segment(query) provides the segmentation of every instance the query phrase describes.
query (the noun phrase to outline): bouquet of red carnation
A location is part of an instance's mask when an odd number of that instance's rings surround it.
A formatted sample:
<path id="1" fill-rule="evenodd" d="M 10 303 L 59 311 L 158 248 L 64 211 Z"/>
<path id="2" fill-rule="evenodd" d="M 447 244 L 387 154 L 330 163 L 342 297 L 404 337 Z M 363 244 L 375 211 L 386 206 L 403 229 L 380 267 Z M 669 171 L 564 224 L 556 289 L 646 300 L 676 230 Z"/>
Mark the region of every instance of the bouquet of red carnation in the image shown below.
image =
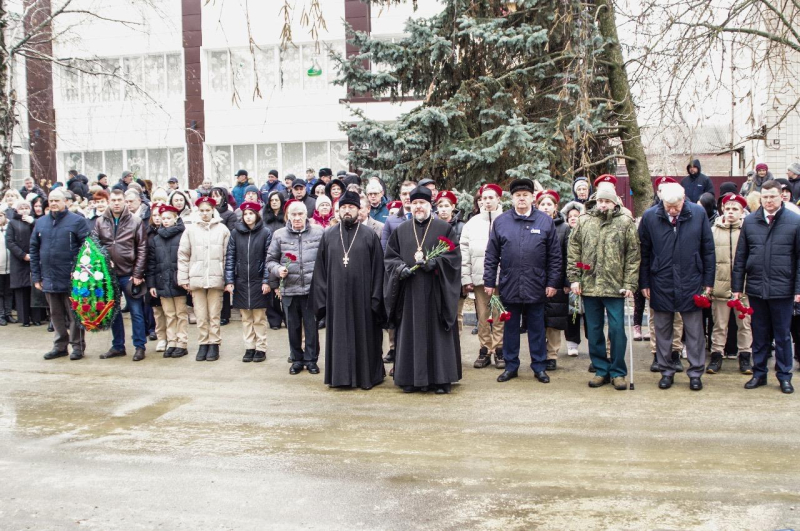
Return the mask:
<path id="1" fill-rule="evenodd" d="M 486 320 L 490 324 L 494 322 L 492 315 L 494 314 L 498 314 L 498 322 L 504 322 L 510 320 L 511 316 L 510 312 L 505 309 L 503 304 L 500 298 L 496 295 L 492 295 L 489 301 L 490 317 Z"/>
<path id="2" fill-rule="evenodd" d="M 727 306 L 737 311 L 739 315 L 738 316 L 739 320 L 744 320 L 748 316 L 753 315 L 754 311 L 751 307 L 746 306 L 742 303 L 741 299 L 735 299 L 727 302 Z"/>
<path id="3" fill-rule="evenodd" d="M 433 249 L 429 250 L 426 256 L 424 261 L 427 262 L 431 260 L 440 256 L 446 252 L 452 251 L 456 249 L 457 245 L 455 244 L 449 239 L 443 236 L 438 237 L 439 243 Z M 410 268 L 412 272 L 416 270 L 421 266 L 415 265 Z"/>
<path id="4" fill-rule="evenodd" d="M 297 261 L 297 256 L 291 253 L 285 253 L 284 256 L 283 266 L 288 269 L 289 263 Z M 285 284 L 285 277 L 280 279 L 279 290 L 277 294 L 279 300 L 282 299 L 282 295 Z"/>
<path id="5" fill-rule="evenodd" d="M 695 306 L 702 309 L 706 309 L 711 307 L 711 303 L 708 297 L 704 294 L 694 294 L 693 298 Z"/>
<path id="6" fill-rule="evenodd" d="M 572 322 L 575 323 L 577 319 L 580 312 L 581 302 L 580 295 L 576 295 L 575 300 L 573 308 L 572 318 Z M 581 262 L 577 262 L 576 266 L 579 270 L 587 272 L 591 269 L 591 265 Z M 579 280 L 579 284 L 582 279 L 583 273 L 581 273 L 581 280 Z"/>

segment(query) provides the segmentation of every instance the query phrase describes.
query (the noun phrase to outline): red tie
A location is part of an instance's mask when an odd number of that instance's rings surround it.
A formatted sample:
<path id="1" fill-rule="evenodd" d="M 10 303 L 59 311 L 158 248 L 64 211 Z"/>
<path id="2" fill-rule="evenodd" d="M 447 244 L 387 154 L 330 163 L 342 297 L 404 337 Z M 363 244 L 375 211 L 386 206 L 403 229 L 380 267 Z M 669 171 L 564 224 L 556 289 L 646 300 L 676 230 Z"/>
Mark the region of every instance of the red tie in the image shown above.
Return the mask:
<path id="1" fill-rule="evenodd" d="M 677 216 L 673 218 L 671 222 L 674 228 L 677 224 L 678 220 Z"/>
<path id="2" fill-rule="evenodd" d="M 773 221 L 775 216 L 773 215 L 769 215 L 767 216 L 768 224 L 770 224 L 770 226 Z"/>

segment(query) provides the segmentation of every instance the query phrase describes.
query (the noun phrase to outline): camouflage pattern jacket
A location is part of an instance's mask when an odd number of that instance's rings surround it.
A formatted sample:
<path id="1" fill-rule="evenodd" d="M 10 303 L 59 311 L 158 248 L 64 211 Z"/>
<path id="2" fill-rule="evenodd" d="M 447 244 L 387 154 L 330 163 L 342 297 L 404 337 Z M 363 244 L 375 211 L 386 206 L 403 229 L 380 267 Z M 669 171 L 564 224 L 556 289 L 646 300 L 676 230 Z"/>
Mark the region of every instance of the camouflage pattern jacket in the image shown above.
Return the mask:
<path id="1" fill-rule="evenodd" d="M 601 212 L 596 209 L 596 201 L 590 199 L 586 204 L 586 213 L 580 216 L 578 223 L 572 230 L 569 237 L 567 264 L 567 276 L 570 283 L 580 282 L 583 295 L 593 297 L 621 297 L 621 290 L 636 291 L 641 260 L 638 233 L 633 218 L 623 213 L 618 205 L 608 212 Z M 578 269 L 577 263 L 587 264 L 592 267 L 588 271 Z"/>

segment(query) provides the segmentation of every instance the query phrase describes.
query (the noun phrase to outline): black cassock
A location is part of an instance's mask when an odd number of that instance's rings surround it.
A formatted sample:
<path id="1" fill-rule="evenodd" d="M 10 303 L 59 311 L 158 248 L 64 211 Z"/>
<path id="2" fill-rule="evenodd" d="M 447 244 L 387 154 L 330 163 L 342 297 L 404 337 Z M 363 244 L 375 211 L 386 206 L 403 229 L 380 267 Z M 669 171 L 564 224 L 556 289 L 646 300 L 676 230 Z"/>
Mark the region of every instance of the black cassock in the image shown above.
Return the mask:
<path id="1" fill-rule="evenodd" d="M 324 382 L 333 387 L 372 387 L 384 379 L 385 373 L 382 357 L 382 329 L 385 319 L 385 314 L 382 291 L 384 270 L 383 253 L 379 237 L 369 227 L 360 226 L 356 236 L 356 226 L 348 229 L 341 223 L 325 231 L 318 249 L 311 290 L 313 310 L 318 318 L 326 317 L 325 375 Z M 348 264 L 344 264 L 345 249 L 349 249 Z"/>
<path id="2" fill-rule="evenodd" d="M 461 254 L 459 249 L 446 252 L 433 260 L 434 270 L 429 272 L 419 267 L 413 276 L 405 280 L 400 280 L 399 275 L 403 268 L 415 264 L 414 254 L 418 251 L 414 231 L 421 242 L 428 223 L 432 224 L 421 246 L 425 254 L 439 243 L 440 235 L 453 241 L 453 229 L 450 224 L 437 218 L 430 218 L 422 223 L 412 219 L 402 223 L 392 234 L 387 245 L 384 259 L 386 270 L 384 293 L 389 325 L 396 328 L 394 381 L 396 385 L 420 387 L 453 383 L 461 379 L 462 374 L 459 333 L 457 323 L 458 302 L 461 288 Z"/>

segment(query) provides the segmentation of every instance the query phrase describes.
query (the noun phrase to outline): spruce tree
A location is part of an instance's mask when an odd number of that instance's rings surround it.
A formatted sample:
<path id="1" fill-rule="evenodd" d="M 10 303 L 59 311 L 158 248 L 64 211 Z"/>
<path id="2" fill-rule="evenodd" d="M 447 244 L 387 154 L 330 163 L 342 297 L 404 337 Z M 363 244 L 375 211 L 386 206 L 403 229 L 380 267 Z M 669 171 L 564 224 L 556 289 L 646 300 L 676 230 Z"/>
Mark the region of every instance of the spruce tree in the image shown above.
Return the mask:
<path id="1" fill-rule="evenodd" d="M 516 3 L 499 0 L 446 0 L 443 11 L 429 19 L 408 20 L 404 38 L 393 43 L 348 29 L 349 41 L 361 50 L 349 58 L 335 57 L 341 72 L 337 83 L 348 86 L 351 96 L 366 95 L 395 102 L 408 98 L 422 99 L 419 106 L 390 123 L 373 121 L 353 106 L 354 122 L 342 124 L 355 148 L 350 155 L 352 164 L 367 175 L 380 174 L 392 184 L 407 178 L 434 177 L 441 187 L 473 190 L 479 182 L 503 182 L 515 177 L 535 177 L 543 186 L 567 192 L 576 174 L 593 176 L 616 168 L 609 133 L 613 121 L 603 58 L 604 41 L 597 28 L 594 5 L 580 0 L 523 0 Z M 387 0 L 372 0 L 383 5 Z"/>

